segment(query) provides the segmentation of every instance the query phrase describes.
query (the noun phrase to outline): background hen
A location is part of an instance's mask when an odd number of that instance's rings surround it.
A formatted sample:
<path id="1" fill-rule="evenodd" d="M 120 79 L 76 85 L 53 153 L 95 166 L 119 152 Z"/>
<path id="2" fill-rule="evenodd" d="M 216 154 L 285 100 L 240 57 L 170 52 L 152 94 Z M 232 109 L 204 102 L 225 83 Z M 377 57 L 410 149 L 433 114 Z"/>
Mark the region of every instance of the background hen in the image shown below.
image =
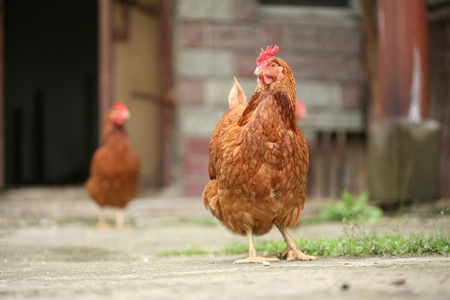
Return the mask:
<path id="1" fill-rule="evenodd" d="M 87 180 L 85 185 L 90 195 L 100 206 L 100 213 L 97 228 L 107 228 L 105 207 L 112 207 L 116 209 L 116 228 L 121 229 L 126 228 L 124 221 L 124 214 L 123 210 L 136 194 L 140 161 L 138 156 L 134 150 L 130 146 L 127 135 L 123 125 L 125 121 L 130 115 L 126 106 L 119 102 L 115 102 L 110 110 L 104 116 L 102 132 L 102 144 L 93 155 L 90 166 L 90 176 Z"/>
<path id="2" fill-rule="evenodd" d="M 308 166 L 308 149 L 304 138 L 296 124 L 296 94 L 294 77 L 288 65 L 282 59 L 272 56 L 280 49 L 276 46 L 262 50 L 257 62 L 255 73 L 258 77 L 256 90 L 247 104 L 242 90 L 236 80 L 229 96 L 230 108 L 216 126 L 210 142 L 209 174 L 211 179 L 203 191 L 203 200 L 205 205 L 224 226 L 235 233 L 247 236 L 249 245 L 249 258 L 234 261 L 237 263 L 260 263 L 278 259 L 260 257 L 256 252 L 253 236 L 266 234 L 275 223 L 288 246 L 281 256 L 290 260 L 312 260 L 318 257 L 306 255 L 299 250 L 289 235 L 286 228 L 295 226 L 301 214 L 307 194 L 306 181 Z"/>

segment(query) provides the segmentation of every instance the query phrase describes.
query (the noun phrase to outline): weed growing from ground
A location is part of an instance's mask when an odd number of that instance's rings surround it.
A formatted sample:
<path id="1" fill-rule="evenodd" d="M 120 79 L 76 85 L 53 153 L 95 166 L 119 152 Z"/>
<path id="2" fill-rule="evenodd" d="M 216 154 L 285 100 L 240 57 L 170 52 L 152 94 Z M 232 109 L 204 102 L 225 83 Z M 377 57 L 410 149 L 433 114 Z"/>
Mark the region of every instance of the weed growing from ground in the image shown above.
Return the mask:
<path id="1" fill-rule="evenodd" d="M 346 221 L 356 221 L 360 222 L 376 220 L 382 218 L 383 212 L 379 207 L 372 206 L 367 203 L 368 199 L 368 193 L 366 192 L 362 193 L 354 199 L 348 191 L 345 190 L 341 192 L 341 200 L 334 204 L 325 205 L 320 211 L 317 217 L 317 221 L 335 221 L 339 222 Z"/>

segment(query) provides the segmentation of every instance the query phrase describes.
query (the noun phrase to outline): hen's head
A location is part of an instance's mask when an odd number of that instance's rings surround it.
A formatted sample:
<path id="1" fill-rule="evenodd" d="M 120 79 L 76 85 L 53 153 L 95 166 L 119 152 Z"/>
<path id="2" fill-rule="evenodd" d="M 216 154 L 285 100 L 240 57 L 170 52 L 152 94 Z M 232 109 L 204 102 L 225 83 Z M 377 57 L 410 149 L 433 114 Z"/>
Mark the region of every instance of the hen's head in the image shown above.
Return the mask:
<path id="1" fill-rule="evenodd" d="M 276 44 L 274 47 L 270 46 L 267 46 L 266 50 L 262 49 L 259 58 L 256 60 L 257 66 L 255 70 L 255 75 L 257 75 L 259 84 L 264 84 L 268 85 L 275 81 L 279 81 L 283 76 L 283 68 L 280 64 L 281 60 L 273 56 L 278 52 L 279 48 Z"/>
<path id="2" fill-rule="evenodd" d="M 114 102 L 109 114 L 109 118 L 113 124 L 120 126 L 124 125 L 125 120 L 129 118 L 130 114 L 128 109 L 126 105 L 120 102 Z"/>

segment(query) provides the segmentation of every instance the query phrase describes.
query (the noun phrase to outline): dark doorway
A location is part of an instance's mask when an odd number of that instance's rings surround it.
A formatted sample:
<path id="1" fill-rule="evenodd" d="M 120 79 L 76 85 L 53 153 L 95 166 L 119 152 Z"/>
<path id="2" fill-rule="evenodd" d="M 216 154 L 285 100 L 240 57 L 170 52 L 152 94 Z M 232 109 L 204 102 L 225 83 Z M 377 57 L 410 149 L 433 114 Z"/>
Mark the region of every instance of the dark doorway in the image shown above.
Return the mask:
<path id="1" fill-rule="evenodd" d="M 87 177 L 90 157 L 97 145 L 97 113 L 98 109 L 97 88 L 97 1 L 89 0 L 63 1 L 45 0 L 5 0 L 4 4 L 5 20 L 4 27 L 5 81 L 5 172 L 7 185 L 63 184 L 80 183 Z"/>

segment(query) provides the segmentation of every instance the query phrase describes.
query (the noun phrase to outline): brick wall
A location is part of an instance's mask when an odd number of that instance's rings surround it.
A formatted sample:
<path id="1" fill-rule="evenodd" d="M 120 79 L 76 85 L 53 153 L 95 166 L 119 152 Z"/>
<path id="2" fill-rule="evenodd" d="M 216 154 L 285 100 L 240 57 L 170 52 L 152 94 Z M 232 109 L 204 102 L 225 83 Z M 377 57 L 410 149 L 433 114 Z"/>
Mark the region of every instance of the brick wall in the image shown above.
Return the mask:
<path id="1" fill-rule="evenodd" d="M 175 72 L 175 81 L 177 94 L 179 130 L 180 136 L 183 191 L 188 195 L 200 195 L 203 188 L 208 181 L 208 143 L 215 126 L 226 110 L 228 105 L 227 96 L 232 84 L 233 76 L 237 76 L 249 99 L 256 85 L 256 79 L 253 73 L 260 48 L 276 44 L 280 46 L 279 54 L 292 68 L 297 84 L 297 97 L 304 102 L 310 115 L 302 121 L 301 128 L 307 134 L 309 142 L 313 145 L 318 132 L 335 133 L 362 132 L 364 127 L 361 101 L 362 97 L 362 35 L 358 15 L 351 11 L 336 11 L 324 9 L 313 10 L 261 7 L 257 0 L 177 0 L 175 7 L 175 38 L 174 42 Z"/>
<path id="2" fill-rule="evenodd" d="M 183 190 L 186 195 L 200 195 L 208 180 L 208 166 L 209 150 L 208 146 L 209 142 L 209 138 L 194 138 L 188 137 L 182 140 L 182 155 L 183 159 L 182 163 L 183 185 Z"/>

